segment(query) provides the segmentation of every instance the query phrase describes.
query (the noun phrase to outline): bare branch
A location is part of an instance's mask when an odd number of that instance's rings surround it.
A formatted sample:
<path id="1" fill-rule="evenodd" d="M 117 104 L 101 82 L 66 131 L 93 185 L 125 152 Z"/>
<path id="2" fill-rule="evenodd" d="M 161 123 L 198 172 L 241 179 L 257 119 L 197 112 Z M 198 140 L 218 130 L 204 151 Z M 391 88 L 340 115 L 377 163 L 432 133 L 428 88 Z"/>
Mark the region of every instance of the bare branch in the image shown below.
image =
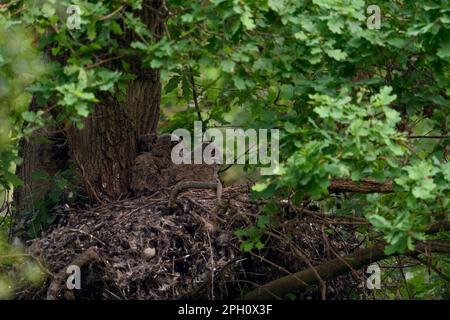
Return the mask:
<path id="1" fill-rule="evenodd" d="M 343 257 L 334 259 L 319 265 L 313 268 L 309 268 L 301 271 L 272 281 L 255 289 L 246 295 L 243 299 L 250 300 L 265 300 L 270 299 L 274 295 L 281 297 L 290 292 L 303 291 L 309 287 L 319 283 L 316 273 L 319 273 L 321 279 L 325 280 L 336 277 L 348 272 L 350 268 L 359 269 L 366 265 L 388 258 L 389 256 L 384 253 L 385 247 L 383 244 L 375 247 L 356 250 L 353 254 Z M 408 256 L 417 256 L 423 252 L 445 253 L 450 254 L 450 242 L 443 240 L 437 240 L 435 241 L 421 242 L 416 245 L 416 250 L 412 252 L 407 253 Z"/>

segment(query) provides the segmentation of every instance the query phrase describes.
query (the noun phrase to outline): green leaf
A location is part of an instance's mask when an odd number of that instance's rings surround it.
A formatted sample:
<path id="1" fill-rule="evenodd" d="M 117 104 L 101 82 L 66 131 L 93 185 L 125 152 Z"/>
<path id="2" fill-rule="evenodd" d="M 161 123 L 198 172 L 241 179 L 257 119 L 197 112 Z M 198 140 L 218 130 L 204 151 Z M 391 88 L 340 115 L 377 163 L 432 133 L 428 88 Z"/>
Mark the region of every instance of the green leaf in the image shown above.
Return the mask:
<path id="1" fill-rule="evenodd" d="M 446 180 L 449 182 L 450 182 L 450 163 L 447 163 L 442 165 L 442 171 Z"/>
<path id="2" fill-rule="evenodd" d="M 76 105 L 76 110 L 79 116 L 86 117 L 88 117 L 90 113 L 90 111 L 87 105 Z"/>
<path id="3" fill-rule="evenodd" d="M 393 88 L 389 86 L 384 86 L 380 91 L 380 92 L 377 96 L 377 97 L 382 105 L 387 106 L 396 100 L 397 96 L 395 95 L 391 95 Z"/>
<path id="4" fill-rule="evenodd" d="M 383 230 L 384 229 L 391 229 L 392 227 L 392 223 L 382 216 L 375 214 L 370 216 L 369 215 L 369 220 L 372 224 L 374 226 L 379 229 Z"/>
<path id="5" fill-rule="evenodd" d="M 11 173 L 7 171 L 6 171 L 2 173 L 6 179 L 14 188 L 23 186 L 23 182 L 19 177 L 14 174 Z"/>
<path id="6" fill-rule="evenodd" d="M 236 77 L 233 77 L 233 81 L 235 86 L 238 90 L 245 90 L 247 86 L 245 80 L 238 76 L 234 76 Z"/>
<path id="7" fill-rule="evenodd" d="M 336 34 L 341 34 L 344 27 L 344 21 L 338 18 L 335 18 L 333 19 L 328 20 L 327 25 L 330 30 L 331 31 Z"/>
<path id="8" fill-rule="evenodd" d="M 265 246 L 265 244 L 263 242 L 259 241 L 257 241 L 255 245 L 255 248 L 258 250 L 262 250 Z"/>
<path id="9" fill-rule="evenodd" d="M 111 28 L 112 32 L 116 35 L 122 35 L 123 33 L 121 26 L 114 20 L 112 20 L 111 23 Z"/>
<path id="10" fill-rule="evenodd" d="M 257 226 L 258 228 L 263 229 L 267 228 L 269 226 L 270 222 L 270 217 L 267 215 L 262 215 L 258 217 Z"/>
<path id="11" fill-rule="evenodd" d="M 285 100 L 290 100 L 294 95 L 294 87 L 291 85 L 285 84 L 281 86 L 281 98 Z"/>
<path id="12" fill-rule="evenodd" d="M 258 192 L 262 192 L 267 189 L 268 185 L 269 184 L 263 183 L 256 183 L 252 188 L 253 191 Z"/>
<path id="13" fill-rule="evenodd" d="M 444 42 L 441 46 L 437 51 L 437 56 L 443 59 L 447 59 L 450 58 L 450 42 L 446 41 L 448 42 Z"/>
<path id="14" fill-rule="evenodd" d="M 432 200 L 436 197 L 431 193 L 436 189 L 436 185 L 432 179 L 424 179 L 420 185 L 421 186 L 414 187 L 412 191 L 413 194 L 416 198 L 426 200 Z"/>
<path id="15" fill-rule="evenodd" d="M 250 11 L 246 10 L 241 16 L 241 21 L 245 28 L 245 29 L 250 30 L 252 30 L 256 28 L 256 26 L 254 22 L 252 14 Z"/>
<path id="16" fill-rule="evenodd" d="M 249 241 L 245 241 L 247 242 L 243 242 L 240 247 L 241 247 L 241 251 L 242 250 L 245 252 L 250 252 L 254 247 L 254 246 L 253 242 Z"/>
<path id="17" fill-rule="evenodd" d="M 235 68 L 236 64 L 234 61 L 230 60 L 225 60 L 221 62 L 222 70 L 225 72 L 229 73 L 233 73 Z"/>
<path id="18" fill-rule="evenodd" d="M 37 117 L 36 113 L 31 111 L 26 111 L 22 113 L 22 118 L 26 121 L 31 123 L 35 122 L 35 121 Z"/>
<path id="19" fill-rule="evenodd" d="M 285 7 L 285 0 L 268 0 L 268 4 L 271 9 L 277 12 L 281 12 Z"/>
<path id="20" fill-rule="evenodd" d="M 181 82 L 181 77 L 179 76 L 177 76 L 170 79 L 170 80 L 165 87 L 164 90 L 166 94 L 171 92 L 176 89 Z"/>
<path id="21" fill-rule="evenodd" d="M 338 61 L 343 61 L 348 57 L 346 52 L 343 51 L 339 49 L 332 49 L 330 50 L 325 50 L 328 56 Z"/>
<path id="22" fill-rule="evenodd" d="M 96 27 L 96 22 L 94 21 L 87 25 L 87 34 L 90 41 L 96 40 L 95 39 L 97 34 Z"/>

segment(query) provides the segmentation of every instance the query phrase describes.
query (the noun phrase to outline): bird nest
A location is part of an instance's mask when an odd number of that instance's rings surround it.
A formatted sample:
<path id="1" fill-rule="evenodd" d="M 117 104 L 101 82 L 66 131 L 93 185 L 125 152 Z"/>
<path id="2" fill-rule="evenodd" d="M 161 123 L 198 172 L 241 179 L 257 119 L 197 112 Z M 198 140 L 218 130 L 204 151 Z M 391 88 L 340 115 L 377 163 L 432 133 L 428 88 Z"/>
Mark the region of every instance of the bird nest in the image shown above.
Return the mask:
<path id="1" fill-rule="evenodd" d="M 88 210 L 72 210 L 54 226 L 31 245 L 30 252 L 34 257 L 40 257 L 51 275 L 46 286 L 37 291 L 28 290 L 26 296 L 54 299 L 225 299 L 242 298 L 245 293 L 266 282 L 334 257 L 329 249 L 338 254 L 346 254 L 355 247 L 355 239 L 344 241 L 331 238 L 324 239 L 323 227 L 309 218 L 295 215 L 285 208 L 288 220 L 279 224 L 278 231 L 273 230 L 264 236 L 266 248 L 247 253 L 240 250 L 240 241 L 235 235 L 235 231 L 254 225 L 258 218 L 261 206 L 251 200 L 247 186 L 224 188 L 221 202 L 227 204 L 218 210 L 216 194 L 210 190 L 189 190 L 179 194 L 174 208 L 167 207 L 171 192 L 163 190 L 149 196 L 113 202 Z M 345 276 L 328 282 L 328 297 L 345 298 L 355 279 Z M 81 290 L 69 290 L 66 285 L 67 267 L 77 264 L 81 272 Z M 318 298 L 318 287 L 313 287 L 307 292 L 299 293 L 298 298 Z M 215 211 L 217 219 L 212 218 Z"/>

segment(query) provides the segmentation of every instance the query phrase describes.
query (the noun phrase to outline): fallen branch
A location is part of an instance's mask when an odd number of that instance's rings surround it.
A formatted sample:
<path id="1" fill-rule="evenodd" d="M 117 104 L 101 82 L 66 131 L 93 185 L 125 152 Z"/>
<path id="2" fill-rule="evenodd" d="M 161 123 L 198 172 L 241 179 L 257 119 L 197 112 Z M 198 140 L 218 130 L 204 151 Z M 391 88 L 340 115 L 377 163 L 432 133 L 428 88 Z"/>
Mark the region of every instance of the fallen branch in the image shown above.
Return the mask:
<path id="1" fill-rule="evenodd" d="M 319 265 L 313 268 L 309 268 L 301 271 L 272 281 L 253 290 L 244 297 L 245 300 L 269 300 L 274 296 L 278 296 L 282 297 L 289 292 L 303 291 L 309 287 L 318 284 L 317 272 L 321 279 L 325 280 L 339 276 L 347 272 L 352 268 L 356 270 L 375 262 L 385 259 L 389 257 L 384 252 L 385 248 L 383 244 L 375 247 L 356 250 L 353 254 L 343 257 L 334 259 Z M 417 243 L 415 251 L 407 253 L 408 256 L 417 256 L 424 252 L 445 253 L 450 254 L 450 241 L 439 240 L 441 241 L 434 241 Z"/>
<path id="2" fill-rule="evenodd" d="M 47 293 L 47 300 L 57 300 L 62 287 L 67 276 L 66 269 L 68 268 L 64 268 L 58 272 L 52 281 L 48 288 Z M 99 257 L 96 251 L 93 247 L 90 247 L 71 262 L 69 265 L 75 265 L 81 268 L 83 266 L 89 264 L 94 261 L 98 261 Z"/>

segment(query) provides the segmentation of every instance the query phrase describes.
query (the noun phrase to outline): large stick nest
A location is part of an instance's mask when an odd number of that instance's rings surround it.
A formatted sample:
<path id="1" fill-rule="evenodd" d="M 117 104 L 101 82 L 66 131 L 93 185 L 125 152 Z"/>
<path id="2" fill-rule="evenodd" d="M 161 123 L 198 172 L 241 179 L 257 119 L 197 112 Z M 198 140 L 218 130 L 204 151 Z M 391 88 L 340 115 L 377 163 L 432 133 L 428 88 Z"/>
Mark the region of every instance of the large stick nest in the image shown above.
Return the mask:
<path id="1" fill-rule="evenodd" d="M 169 191 L 163 190 L 150 196 L 113 202 L 88 210 L 70 210 L 61 221 L 30 246 L 31 255 L 41 258 L 48 269 L 54 276 L 49 279 L 47 285 L 38 291 L 30 290 L 23 296 L 56 299 L 226 299 L 238 298 L 258 285 L 334 257 L 329 248 L 339 254 L 346 254 L 355 247 L 353 237 L 342 241 L 342 234 L 338 232 L 340 239 L 324 238 L 323 228 L 307 217 L 294 216 L 289 222 L 281 224 L 279 236 L 266 236 L 266 249 L 245 253 L 239 249 L 239 239 L 234 235 L 234 231 L 254 224 L 259 214 L 259 208 L 249 197 L 248 187 L 242 186 L 224 189 L 222 201 L 226 206 L 224 210 L 219 210 L 218 225 L 214 230 L 212 215 L 218 204 L 214 191 L 192 190 L 181 193 L 178 197 L 177 208 L 168 209 Z M 354 279 L 346 276 L 327 283 L 327 298 L 345 298 Z M 81 268 L 81 290 L 70 290 L 66 289 L 67 267 L 74 264 Z M 299 293 L 298 298 L 318 298 L 318 288 L 312 288 L 309 292 Z"/>

